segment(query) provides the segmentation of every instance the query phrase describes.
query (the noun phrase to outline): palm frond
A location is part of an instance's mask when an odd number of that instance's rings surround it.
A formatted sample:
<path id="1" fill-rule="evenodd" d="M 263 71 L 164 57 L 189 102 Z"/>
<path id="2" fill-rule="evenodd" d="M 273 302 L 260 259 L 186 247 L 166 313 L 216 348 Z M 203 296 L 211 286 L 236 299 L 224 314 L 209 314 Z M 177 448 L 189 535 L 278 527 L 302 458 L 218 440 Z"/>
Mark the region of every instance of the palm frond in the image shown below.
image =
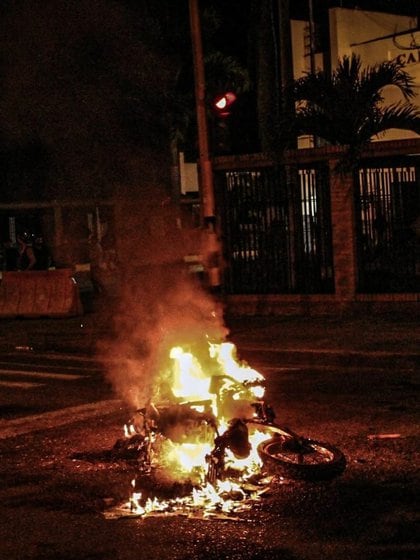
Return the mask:
<path id="1" fill-rule="evenodd" d="M 308 74 L 294 82 L 294 96 L 296 101 L 303 100 L 311 101 L 318 104 L 326 95 L 328 91 L 333 92 L 333 87 L 330 76 L 325 71 L 319 71 L 312 74 Z"/>
<path id="2" fill-rule="evenodd" d="M 336 69 L 329 75 L 323 71 L 306 75 L 295 82 L 294 94 L 297 104 L 296 125 L 300 133 L 311 134 L 325 139 L 333 144 L 348 145 L 353 158 L 357 156 L 362 147 L 370 141 L 372 137 L 390 128 L 399 128 L 419 132 L 420 113 L 418 109 L 407 100 L 414 95 L 414 81 L 401 65 L 393 61 L 381 63 L 374 66 L 362 68 L 360 56 L 353 54 L 340 59 Z M 398 87 L 407 101 L 383 107 L 383 88 L 390 85 Z"/>
<path id="3" fill-rule="evenodd" d="M 385 131 L 391 128 L 406 130 L 412 131 L 420 135 L 420 109 L 408 103 L 401 103 L 401 102 L 386 107 L 382 110 L 374 123 L 375 129 L 373 134 L 377 134 Z"/>
<path id="4" fill-rule="evenodd" d="M 234 57 L 225 55 L 219 51 L 215 51 L 205 58 L 205 65 L 206 81 L 212 87 L 209 87 L 211 95 L 229 90 L 233 90 L 239 94 L 250 90 L 250 80 L 248 72 Z"/>
<path id="5" fill-rule="evenodd" d="M 346 88 L 350 88 L 354 89 L 359 80 L 361 65 L 361 61 L 359 56 L 353 53 L 351 56 L 344 55 L 338 62 L 337 68 L 332 73 L 332 81 L 335 86 L 343 86 Z"/>
<path id="6" fill-rule="evenodd" d="M 316 136 L 336 145 L 341 143 L 338 137 L 340 133 L 336 125 L 336 121 L 330 117 L 327 113 L 315 107 L 309 106 L 301 107 L 301 109 L 296 113 L 295 124 L 296 131 L 298 135 L 307 134 Z"/>
<path id="7" fill-rule="evenodd" d="M 359 94 L 366 99 L 371 99 L 377 102 L 381 100 L 378 97 L 382 98 L 382 88 L 389 86 L 396 86 L 407 101 L 415 96 L 415 82 L 411 75 L 406 72 L 401 65 L 393 61 L 387 61 L 370 67 L 365 68 L 361 73 Z"/>

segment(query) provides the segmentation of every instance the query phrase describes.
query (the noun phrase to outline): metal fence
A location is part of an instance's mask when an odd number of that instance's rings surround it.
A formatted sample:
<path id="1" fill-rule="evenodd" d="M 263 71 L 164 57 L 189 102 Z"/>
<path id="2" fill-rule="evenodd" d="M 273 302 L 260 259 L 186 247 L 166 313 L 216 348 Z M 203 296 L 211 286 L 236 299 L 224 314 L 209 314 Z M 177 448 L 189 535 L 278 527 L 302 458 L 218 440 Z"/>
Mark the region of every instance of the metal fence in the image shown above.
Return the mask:
<path id="1" fill-rule="evenodd" d="M 310 294 L 334 292 L 334 277 L 329 177 L 327 163 L 321 162 L 283 166 L 272 163 L 252 167 L 251 164 L 216 170 L 216 186 L 226 267 L 224 280 L 225 292 L 232 294 L 284 294 L 291 293 Z M 355 174 L 355 219 L 354 230 L 358 271 L 358 293 L 375 293 L 418 292 L 420 287 L 419 229 L 420 225 L 420 156 L 399 156 L 363 160 Z"/>
<path id="2" fill-rule="evenodd" d="M 385 161 L 377 160 L 363 162 L 356 177 L 356 221 L 359 279 L 358 291 L 383 293 L 419 291 L 419 275 L 415 265 L 418 260 L 418 239 L 416 232 L 419 226 L 420 178 L 419 170 L 420 158 L 415 157 L 389 159 Z"/>
<path id="3" fill-rule="evenodd" d="M 219 170 L 216 174 L 217 194 L 226 268 L 224 281 L 225 291 L 232 294 L 328 293 L 333 291 L 333 278 L 330 206 L 327 173 L 323 167 L 300 168 L 289 166 L 272 165 L 245 169 Z"/>

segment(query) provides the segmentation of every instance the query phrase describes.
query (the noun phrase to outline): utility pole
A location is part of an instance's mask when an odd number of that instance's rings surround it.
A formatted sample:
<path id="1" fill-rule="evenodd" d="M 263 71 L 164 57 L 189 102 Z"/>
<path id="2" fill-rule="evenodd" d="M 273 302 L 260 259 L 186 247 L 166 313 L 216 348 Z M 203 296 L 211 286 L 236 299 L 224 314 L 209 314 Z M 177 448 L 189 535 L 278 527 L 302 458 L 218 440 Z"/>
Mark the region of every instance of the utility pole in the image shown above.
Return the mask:
<path id="1" fill-rule="evenodd" d="M 206 270 L 207 280 L 209 287 L 214 288 L 220 286 L 220 246 L 216 230 L 215 201 L 212 165 L 210 157 L 206 109 L 205 90 L 205 76 L 198 0 L 189 0 L 190 23 L 192 43 L 194 73 L 199 155 L 199 174 L 202 218 L 203 222 L 203 241 L 202 245 L 204 266 Z"/>
<path id="2" fill-rule="evenodd" d="M 290 18 L 290 0 L 278 0 L 279 26 L 279 45 L 280 67 L 280 85 L 283 91 L 283 109 L 285 112 L 289 112 L 294 109 L 289 91 L 290 86 L 293 81 L 292 43 L 291 37 Z"/>
<path id="3" fill-rule="evenodd" d="M 293 71 L 293 65 L 292 46 L 290 16 L 290 0 L 278 0 L 279 50 L 280 76 L 281 102 L 281 117 L 286 119 L 293 118 L 295 111 L 295 106 L 293 96 L 291 91 L 291 87 L 294 78 Z M 295 141 L 294 139 L 289 143 L 295 148 Z"/>
<path id="4" fill-rule="evenodd" d="M 315 62 L 315 30 L 314 15 L 313 0 L 308 0 L 309 22 L 309 27 L 310 49 L 310 73 L 314 73 L 316 69 Z"/>

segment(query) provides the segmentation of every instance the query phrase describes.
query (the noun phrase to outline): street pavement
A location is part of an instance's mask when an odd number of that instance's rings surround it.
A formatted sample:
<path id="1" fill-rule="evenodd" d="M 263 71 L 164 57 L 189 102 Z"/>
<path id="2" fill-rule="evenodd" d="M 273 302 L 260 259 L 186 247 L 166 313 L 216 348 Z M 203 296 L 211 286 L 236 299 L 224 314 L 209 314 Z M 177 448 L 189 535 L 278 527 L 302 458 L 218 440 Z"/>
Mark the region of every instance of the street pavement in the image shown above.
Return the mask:
<path id="1" fill-rule="evenodd" d="M 381 365 L 385 362 L 410 367 L 419 365 L 420 349 L 420 329 L 417 315 L 413 310 L 413 314 L 397 314 L 345 316 L 247 316 L 239 315 L 226 317 L 225 321 L 229 331 L 229 339 L 235 342 L 240 352 L 242 346 L 271 349 L 277 353 L 279 359 L 310 363 L 315 363 L 320 360 L 336 365 L 345 364 Z M 105 310 L 88 313 L 78 317 L 62 318 L 30 318 L 0 319 L 0 350 L 13 350 L 17 348 L 33 348 L 38 350 L 94 354 L 98 341 L 110 334 L 113 328 L 112 312 Z"/>
<path id="2" fill-rule="evenodd" d="M 37 418 L 36 430 L 21 430 L 0 440 L 0 558 L 11 560 L 121 560 L 160 558 L 183 560 L 411 560 L 419 557 L 418 534 L 418 398 L 419 329 L 416 316 L 324 317 L 225 317 L 231 338 L 250 362 L 264 365 L 270 399 L 281 422 L 300 433 L 332 443 L 342 450 L 348 463 L 345 472 L 335 480 L 316 484 L 281 479 L 250 509 L 226 518 L 203 519 L 181 516 L 112 519 L 108 515 L 128 499 L 134 467 L 127 462 L 114 459 L 110 453 L 127 419 L 127 410 L 103 401 L 100 415 L 81 417 L 71 409 L 71 422 L 57 421 L 57 417 Z M 98 312 L 67 319 L 25 319 L 0 321 L 0 350 L 27 346 L 53 352 L 95 353 L 95 343 L 111 331 L 111 316 Z M 283 364 L 300 364 L 295 369 Z"/>
<path id="3" fill-rule="evenodd" d="M 414 315 L 373 315 L 362 316 L 334 316 L 318 317 L 314 316 L 286 317 L 236 317 L 229 320 L 232 337 L 239 349 L 245 341 L 249 349 L 251 344 L 257 352 L 259 348 L 270 348 L 276 352 L 279 361 L 311 365 L 318 363 L 329 364 L 333 366 L 347 366 L 380 367 L 384 366 L 418 368 L 420 361 L 420 332 L 418 318 Z"/>

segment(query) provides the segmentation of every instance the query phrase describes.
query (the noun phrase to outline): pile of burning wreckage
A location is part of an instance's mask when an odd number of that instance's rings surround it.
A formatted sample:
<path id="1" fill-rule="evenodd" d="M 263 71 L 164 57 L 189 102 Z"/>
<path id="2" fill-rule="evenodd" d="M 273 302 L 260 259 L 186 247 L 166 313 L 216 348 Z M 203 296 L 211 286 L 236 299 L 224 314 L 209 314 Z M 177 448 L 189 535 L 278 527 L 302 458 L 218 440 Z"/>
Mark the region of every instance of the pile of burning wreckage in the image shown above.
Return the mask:
<path id="1" fill-rule="evenodd" d="M 208 354 L 201 360 L 188 349 L 178 346 L 170 348 L 167 369 L 159 374 L 159 382 L 155 384 L 153 398 L 142 408 L 137 410 L 124 427 L 124 436 L 117 440 L 112 451 L 114 456 L 125 459 L 134 465 L 135 475 L 131 483 L 131 495 L 126 503 L 105 512 L 106 518 L 180 515 L 205 519 L 216 517 L 234 519 L 233 515 L 250 509 L 267 491 L 273 483 L 289 479 L 314 480 L 331 479 L 341 474 L 345 467 L 345 459 L 339 448 L 303 437 L 276 423 L 273 409 L 264 401 L 265 379 L 261 374 L 236 358 L 236 348 L 231 342 L 215 343 L 207 342 Z M 171 497 L 157 497 L 159 489 L 171 487 Z"/>

